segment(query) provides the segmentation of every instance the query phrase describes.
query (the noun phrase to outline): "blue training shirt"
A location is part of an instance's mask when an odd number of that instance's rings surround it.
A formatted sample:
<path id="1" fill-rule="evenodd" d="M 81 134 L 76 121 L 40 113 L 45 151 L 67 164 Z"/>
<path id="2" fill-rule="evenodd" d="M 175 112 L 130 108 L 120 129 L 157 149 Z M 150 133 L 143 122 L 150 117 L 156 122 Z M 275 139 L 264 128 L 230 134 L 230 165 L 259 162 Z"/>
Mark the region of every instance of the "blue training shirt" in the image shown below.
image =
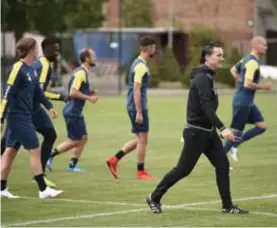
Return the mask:
<path id="1" fill-rule="evenodd" d="M 237 85 L 237 87 L 233 100 L 234 103 L 240 105 L 252 105 L 254 101 L 256 90 L 251 89 L 247 88 L 244 87 L 245 80 L 250 80 L 255 83 L 259 83 L 260 79 L 260 65 L 259 61 L 257 57 L 251 54 L 243 58 L 240 62 L 236 64 L 236 69 L 239 74 L 239 79 Z"/>
<path id="2" fill-rule="evenodd" d="M 137 111 L 136 110 L 134 99 L 134 85 L 136 82 L 141 84 L 141 104 L 142 110 L 148 110 L 147 97 L 147 91 L 150 74 L 149 69 L 147 63 L 143 58 L 139 56 L 139 57 L 134 60 L 131 66 L 129 74 L 127 100 L 127 110 L 133 111 Z"/>
<path id="3" fill-rule="evenodd" d="M 87 69 L 83 66 L 80 66 L 73 71 L 71 76 L 69 80 L 68 91 L 69 95 L 70 93 L 71 88 L 72 88 L 76 89 L 83 93 L 87 95 L 89 95 L 89 90 L 90 86 L 88 78 L 89 73 Z M 86 101 L 84 100 L 79 99 L 75 98 L 72 98 L 65 104 L 64 109 L 64 114 L 70 116 L 81 116 Z"/>

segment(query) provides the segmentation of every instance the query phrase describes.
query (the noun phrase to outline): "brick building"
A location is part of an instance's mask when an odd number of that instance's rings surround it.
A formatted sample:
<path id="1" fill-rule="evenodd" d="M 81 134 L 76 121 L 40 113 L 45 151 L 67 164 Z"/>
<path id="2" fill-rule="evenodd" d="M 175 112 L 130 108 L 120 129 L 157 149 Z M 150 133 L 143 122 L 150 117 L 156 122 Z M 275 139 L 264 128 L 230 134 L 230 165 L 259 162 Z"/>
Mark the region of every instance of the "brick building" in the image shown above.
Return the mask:
<path id="1" fill-rule="evenodd" d="M 268 54 L 267 58 L 270 64 L 277 65 L 277 63 L 270 61 L 277 50 L 277 0 L 152 0 L 154 8 L 153 18 L 155 27 L 167 27 L 169 22 L 170 14 L 173 15 L 174 19 L 183 24 L 188 31 L 192 26 L 197 24 L 212 27 L 216 29 L 221 39 L 227 43 L 230 43 L 237 46 L 242 52 L 247 52 L 249 48 L 249 40 L 256 34 L 270 38 L 269 43 L 272 51 Z M 105 27 L 117 27 L 119 15 L 118 6 L 120 0 L 109 0 L 106 5 L 106 18 Z"/>

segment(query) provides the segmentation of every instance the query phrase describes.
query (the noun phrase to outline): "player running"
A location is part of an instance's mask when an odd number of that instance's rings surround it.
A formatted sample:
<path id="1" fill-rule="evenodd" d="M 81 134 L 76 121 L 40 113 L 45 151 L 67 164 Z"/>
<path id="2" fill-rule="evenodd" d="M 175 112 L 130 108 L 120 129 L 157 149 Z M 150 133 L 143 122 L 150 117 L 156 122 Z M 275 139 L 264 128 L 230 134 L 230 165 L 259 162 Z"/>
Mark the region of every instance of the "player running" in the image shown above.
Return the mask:
<path id="1" fill-rule="evenodd" d="M 96 103 L 99 98 L 95 95 L 90 95 L 90 91 L 89 74 L 91 67 L 95 66 L 96 58 L 95 52 L 91 49 L 82 49 L 79 57 L 82 65 L 74 70 L 71 77 L 69 81 L 68 92 L 70 96 L 70 100 L 64 105 L 63 113 L 66 124 L 68 136 L 68 140 L 65 141 L 59 145 L 53 150 L 51 155 L 47 163 L 47 166 L 50 171 L 52 171 L 52 164 L 54 157 L 70 150 L 74 149 L 72 158 L 70 163 L 68 167 L 68 171 L 75 172 L 84 172 L 84 170 L 77 166 L 77 164 L 80 158 L 81 154 L 88 139 L 86 125 L 83 114 L 82 114 L 85 103 L 88 101 L 92 103 Z"/>
<path id="2" fill-rule="evenodd" d="M 41 163 L 41 152 L 39 146 L 39 141 L 36 133 L 36 129 L 34 125 L 32 116 L 33 112 L 34 102 L 42 103 L 49 111 L 53 118 L 58 114 L 53 110 L 52 105 L 45 96 L 39 85 L 36 71 L 31 65 L 37 57 L 37 45 L 35 39 L 31 38 L 23 38 L 16 44 L 16 50 L 21 60 L 14 64 L 8 78 L 6 91 L 1 106 L 1 125 L 8 112 L 7 125 L 6 148 L 2 156 L 1 163 L 1 197 L 14 198 L 19 198 L 7 190 L 7 183 L 8 177 L 13 161 L 20 146 L 22 144 L 26 150 L 30 151 L 30 166 L 34 175 L 34 179 L 37 183 L 39 188 L 39 198 L 55 197 L 64 191 L 53 189 L 47 186 L 45 181 Z"/>
<path id="3" fill-rule="evenodd" d="M 257 89 L 271 90 L 273 84 L 269 83 L 260 83 L 260 65 L 259 61 L 262 56 L 266 53 L 267 47 L 267 43 L 264 37 L 257 36 L 252 39 L 251 44 L 251 53 L 245 57 L 237 64 L 231 68 L 231 72 L 234 77 L 238 80 L 238 86 L 233 98 L 233 115 L 231 125 L 234 135 L 241 138 L 241 141 L 237 142 L 227 141 L 224 146 L 224 150 L 226 153 L 230 151 L 231 153 L 231 157 L 234 161 L 238 161 L 238 146 L 242 143 L 255 137 L 265 132 L 266 130 L 266 123 L 263 116 L 261 112 L 254 102 L 255 94 Z M 243 133 L 245 127 L 247 123 L 251 124 L 255 124 L 255 127 Z"/>

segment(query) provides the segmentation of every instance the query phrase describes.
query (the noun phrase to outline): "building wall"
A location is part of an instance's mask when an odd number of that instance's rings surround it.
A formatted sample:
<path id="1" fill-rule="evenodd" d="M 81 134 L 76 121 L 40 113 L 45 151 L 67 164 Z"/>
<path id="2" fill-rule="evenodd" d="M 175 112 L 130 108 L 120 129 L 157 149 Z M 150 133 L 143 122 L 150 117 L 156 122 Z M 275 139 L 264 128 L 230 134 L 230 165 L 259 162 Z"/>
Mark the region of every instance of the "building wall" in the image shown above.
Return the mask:
<path id="1" fill-rule="evenodd" d="M 221 38 L 226 41 L 243 40 L 250 40 L 255 30 L 249 26 L 248 22 L 254 20 L 254 0 L 153 0 L 155 14 L 154 12 L 153 16 L 154 22 L 156 27 L 164 27 L 168 26 L 170 12 L 170 8 L 172 7 L 175 19 L 179 22 L 185 25 L 188 30 L 194 25 L 199 24 L 213 27 L 217 29 Z M 118 0 L 110 0 L 107 4 L 107 21 L 106 25 L 109 27 L 118 27 Z"/>

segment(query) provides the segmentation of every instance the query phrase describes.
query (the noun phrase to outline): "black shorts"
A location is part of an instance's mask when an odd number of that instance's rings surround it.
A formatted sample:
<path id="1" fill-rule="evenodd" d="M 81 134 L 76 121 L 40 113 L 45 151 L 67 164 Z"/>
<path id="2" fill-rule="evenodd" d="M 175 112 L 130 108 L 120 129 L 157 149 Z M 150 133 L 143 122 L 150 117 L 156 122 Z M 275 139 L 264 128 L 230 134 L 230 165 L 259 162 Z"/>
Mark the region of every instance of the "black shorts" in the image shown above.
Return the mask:
<path id="1" fill-rule="evenodd" d="M 136 134 L 140 132 L 148 132 L 149 130 L 149 123 L 148 110 L 143 110 L 142 112 L 143 118 L 143 122 L 140 124 L 139 125 L 136 121 L 136 116 L 137 112 L 132 110 L 128 110 L 128 114 L 131 122 L 132 133 L 134 133 Z"/>

